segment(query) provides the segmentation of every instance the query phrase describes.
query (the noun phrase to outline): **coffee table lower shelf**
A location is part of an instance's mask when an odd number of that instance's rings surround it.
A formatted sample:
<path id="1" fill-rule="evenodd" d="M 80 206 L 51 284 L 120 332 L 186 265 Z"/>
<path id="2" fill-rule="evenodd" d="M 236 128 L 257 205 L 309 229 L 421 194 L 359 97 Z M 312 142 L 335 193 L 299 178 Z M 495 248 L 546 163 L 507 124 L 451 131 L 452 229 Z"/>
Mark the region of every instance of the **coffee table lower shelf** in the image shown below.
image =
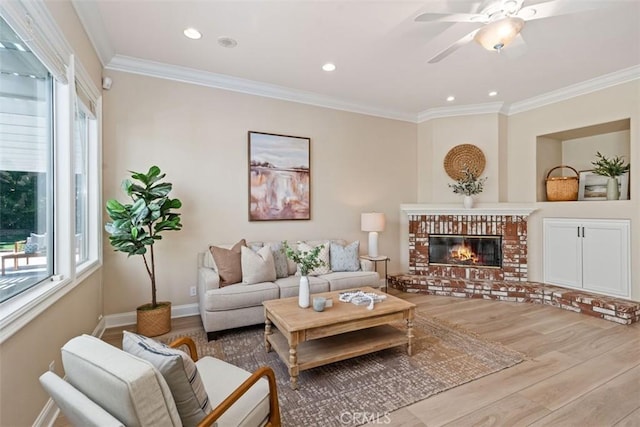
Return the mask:
<path id="1" fill-rule="evenodd" d="M 291 377 L 296 377 L 298 372 L 335 362 L 394 347 L 408 344 L 407 332 L 388 325 L 383 325 L 374 327 L 340 334 L 332 336 L 300 343 L 295 350 L 295 365 L 291 360 L 291 351 L 288 341 L 275 327 L 272 333 L 266 337 L 269 343 L 289 369 Z M 292 378 L 292 389 L 297 381 Z"/>

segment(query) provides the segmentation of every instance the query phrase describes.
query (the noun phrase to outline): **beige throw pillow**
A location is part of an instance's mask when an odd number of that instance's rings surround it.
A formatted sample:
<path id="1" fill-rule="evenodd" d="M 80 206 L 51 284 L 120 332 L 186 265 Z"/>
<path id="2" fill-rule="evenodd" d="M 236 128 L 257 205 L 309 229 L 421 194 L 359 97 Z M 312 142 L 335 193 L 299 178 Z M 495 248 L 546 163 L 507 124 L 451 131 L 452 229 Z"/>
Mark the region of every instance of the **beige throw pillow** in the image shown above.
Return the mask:
<path id="1" fill-rule="evenodd" d="M 275 281 L 277 277 L 274 259 L 271 249 L 268 245 L 255 252 L 247 247 L 241 247 L 241 254 L 242 282 L 246 284 L 253 284 L 265 282 Z"/>
<path id="2" fill-rule="evenodd" d="M 227 249 L 211 245 L 210 250 L 214 259 L 220 279 L 220 286 L 223 287 L 230 284 L 238 283 L 242 281 L 241 254 L 241 248 L 246 246 L 246 242 L 243 238 L 230 249 Z"/>

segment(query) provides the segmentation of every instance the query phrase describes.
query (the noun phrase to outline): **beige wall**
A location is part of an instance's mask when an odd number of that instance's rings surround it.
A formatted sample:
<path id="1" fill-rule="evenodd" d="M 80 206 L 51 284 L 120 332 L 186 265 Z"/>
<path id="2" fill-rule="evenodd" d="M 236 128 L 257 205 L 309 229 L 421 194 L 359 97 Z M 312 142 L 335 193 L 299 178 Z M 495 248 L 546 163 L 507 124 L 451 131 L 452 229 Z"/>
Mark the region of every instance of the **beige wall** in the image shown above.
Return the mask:
<path id="1" fill-rule="evenodd" d="M 562 141 L 562 153 L 563 163 L 569 164 L 579 171 L 593 169 L 594 167 L 591 162 L 595 160 L 595 154 L 599 151 L 605 156 L 609 158 L 616 156 L 622 156 L 626 164 L 629 160 L 630 156 L 630 130 L 621 131 Z"/>
<path id="2" fill-rule="evenodd" d="M 178 305 L 197 302 L 189 293 L 189 287 L 196 284 L 196 254 L 210 243 L 225 243 L 239 240 L 341 238 L 361 241 L 361 253 L 366 253 L 367 235 L 360 231 L 360 213 L 373 210 L 386 213 L 388 226 L 379 236 L 380 252 L 391 257 L 390 271 L 398 271 L 399 237 L 399 204 L 416 202 L 416 124 L 379 118 L 136 75 L 108 71 L 113 80 L 113 88 L 104 94 L 103 177 L 105 199 L 114 198 L 125 201 L 119 186 L 129 170 L 146 170 L 152 163 L 160 166 L 174 186 L 174 195 L 183 201 L 183 231 L 170 233 L 157 245 L 158 297 Z M 248 183 L 247 134 L 250 130 L 307 137 L 311 137 L 311 221 L 248 222 Z M 124 254 L 114 252 L 105 238 L 105 314 L 133 311 L 136 306 L 149 301 L 150 289 L 141 258 L 128 259 Z"/>
<path id="3" fill-rule="evenodd" d="M 100 302 L 101 272 L 97 271 L 16 333 L 0 345 L 0 426 L 31 426 L 44 407 L 49 397 L 38 381 L 39 376 L 49 369 L 50 362 L 55 361 L 55 372 L 60 376 L 64 375 L 61 360 L 60 349 L 70 338 L 84 333 L 91 334 L 98 323 L 97 317 L 101 311 Z"/>
<path id="4" fill-rule="evenodd" d="M 57 374 L 63 375 L 60 357 L 60 349 L 67 340 L 74 336 L 85 333 L 91 334 L 98 324 L 98 317 L 102 313 L 101 290 L 102 272 L 98 269 L 45 311 L 0 345 L 0 426 L 31 426 L 48 400 L 48 396 L 39 384 L 38 377 L 48 369 L 51 361 L 55 362 Z M 79 59 L 98 87 L 100 87 L 101 66 L 81 26 L 73 8 L 69 1 L 48 1 L 47 6 Z"/>
<path id="5" fill-rule="evenodd" d="M 447 184 L 455 182 L 445 172 L 443 164 L 445 156 L 455 146 L 462 144 L 474 144 L 483 151 L 486 161 L 486 165 L 482 176 L 488 177 L 483 193 L 474 197 L 479 202 L 495 202 L 499 201 L 500 183 L 500 161 L 501 149 L 500 138 L 501 122 L 500 115 L 496 113 L 433 119 L 418 125 L 418 137 L 417 142 L 419 187 L 418 202 L 423 203 L 462 203 L 462 197 L 453 193 Z"/>

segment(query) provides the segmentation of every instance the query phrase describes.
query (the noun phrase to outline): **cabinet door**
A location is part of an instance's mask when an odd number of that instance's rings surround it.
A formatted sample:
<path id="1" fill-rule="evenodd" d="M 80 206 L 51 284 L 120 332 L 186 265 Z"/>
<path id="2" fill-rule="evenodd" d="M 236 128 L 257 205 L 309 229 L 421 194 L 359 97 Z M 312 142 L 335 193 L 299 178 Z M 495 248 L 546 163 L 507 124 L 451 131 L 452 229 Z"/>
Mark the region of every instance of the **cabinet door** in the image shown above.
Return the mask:
<path id="1" fill-rule="evenodd" d="M 578 234 L 581 230 L 580 228 L 581 223 L 576 221 L 557 219 L 544 219 L 544 263 L 543 267 L 544 271 L 544 282 L 551 284 L 564 285 L 572 287 L 582 287 L 582 269 L 581 262 L 582 256 L 581 239 Z"/>
<path id="2" fill-rule="evenodd" d="M 586 289 L 609 294 L 629 297 L 630 269 L 629 235 L 630 231 L 629 221 L 607 220 L 605 221 L 584 221 L 583 252 L 583 287 Z"/>

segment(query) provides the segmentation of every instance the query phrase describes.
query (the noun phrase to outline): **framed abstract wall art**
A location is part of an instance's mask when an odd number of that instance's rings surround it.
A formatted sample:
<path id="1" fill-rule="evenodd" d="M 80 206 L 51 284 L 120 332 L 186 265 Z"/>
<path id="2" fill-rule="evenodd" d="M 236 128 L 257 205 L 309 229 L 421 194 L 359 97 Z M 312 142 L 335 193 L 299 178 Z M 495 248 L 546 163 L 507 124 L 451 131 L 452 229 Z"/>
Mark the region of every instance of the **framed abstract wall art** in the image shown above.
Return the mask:
<path id="1" fill-rule="evenodd" d="M 310 138 L 265 133 L 249 131 L 248 136 L 249 182 L 249 221 L 294 220 L 310 220 Z"/>

